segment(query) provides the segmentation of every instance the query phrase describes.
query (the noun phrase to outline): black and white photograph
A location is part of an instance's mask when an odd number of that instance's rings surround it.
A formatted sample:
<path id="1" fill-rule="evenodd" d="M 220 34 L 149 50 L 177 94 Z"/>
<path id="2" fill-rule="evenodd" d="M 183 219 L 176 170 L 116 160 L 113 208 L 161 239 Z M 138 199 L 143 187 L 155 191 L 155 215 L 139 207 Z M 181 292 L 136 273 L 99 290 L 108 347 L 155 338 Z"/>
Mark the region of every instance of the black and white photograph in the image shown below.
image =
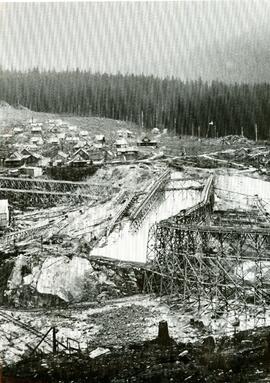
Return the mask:
<path id="1" fill-rule="evenodd" d="M 72 1 L 0 2 L 0 383 L 270 383 L 270 2 L 266 0 L 184 0 L 180 1 Z"/>

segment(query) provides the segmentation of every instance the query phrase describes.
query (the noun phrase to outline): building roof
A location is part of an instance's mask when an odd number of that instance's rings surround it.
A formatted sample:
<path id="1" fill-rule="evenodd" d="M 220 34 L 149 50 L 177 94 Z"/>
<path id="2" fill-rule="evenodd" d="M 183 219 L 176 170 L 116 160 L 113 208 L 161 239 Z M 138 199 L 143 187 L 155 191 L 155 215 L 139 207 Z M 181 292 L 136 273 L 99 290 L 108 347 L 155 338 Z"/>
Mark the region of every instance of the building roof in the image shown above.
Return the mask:
<path id="1" fill-rule="evenodd" d="M 82 148 L 80 148 L 73 154 L 73 158 L 78 155 L 80 155 L 81 152 L 82 154 L 82 152 L 88 156 L 89 156 L 88 152 L 81 147 Z"/>
<path id="2" fill-rule="evenodd" d="M 56 156 L 60 156 L 66 159 L 67 157 L 68 159 L 68 154 L 67 154 L 62 151 L 58 151 L 58 154 L 57 152 Z"/>
<path id="3" fill-rule="evenodd" d="M 87 162 L 87 160 L 86 160 L 81 156 L 78 154 L 72 158 L 69 162 Z"/>
<path id="4" fill-rule="evenodd" d="M 7 159 L 10 160 L 21 160 L 23 159 L 23 155 L 20 155 L 22 154 L 16 151 L 12 153 Z"/>
<path id="5" fill-rule="evenodd" d="M 134 147 L 126 147 L 124 148 L 117 148 L 117 152 L 128 153 L 138 152 L 138 149 Z"/>
<path id="6" fill-rule="evenodd" d="M 116 140 L 115 144 L 118 145 L 127 145 L 127 141 L 124 139 L 119 139 L 117 140 Z"/>
<path id="7" fill-rule="evenodd" d="M 25 166 L 20 167 L 20 169 L 24 168 L 22 169 L 27 169 L 32 170 L 41 169 L 41 167 L 35 166 L 27 166 L 23 165 Z"/>

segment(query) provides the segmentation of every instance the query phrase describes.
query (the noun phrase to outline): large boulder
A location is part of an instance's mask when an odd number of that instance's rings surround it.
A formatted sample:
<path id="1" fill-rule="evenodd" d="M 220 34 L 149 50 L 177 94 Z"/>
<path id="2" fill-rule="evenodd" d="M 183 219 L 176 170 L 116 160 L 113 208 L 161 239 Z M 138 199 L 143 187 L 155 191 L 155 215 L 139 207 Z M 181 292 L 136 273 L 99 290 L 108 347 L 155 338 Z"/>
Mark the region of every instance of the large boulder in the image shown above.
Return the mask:
<path id="1" fill-rule="evenodd" d="M 89 261 L 86 259 L 78 257 L 74 257 L 70 260 L 67 256 L 62 256 L 58 257 L 47 257 L 41 268 L 36 287 L 37 291 L 42 294 L 46 294 L 55 295 L 67 302 L 75 300 L 80 300 L 82 293 L 85 276 L 93 271 L 92 267 Z"/>

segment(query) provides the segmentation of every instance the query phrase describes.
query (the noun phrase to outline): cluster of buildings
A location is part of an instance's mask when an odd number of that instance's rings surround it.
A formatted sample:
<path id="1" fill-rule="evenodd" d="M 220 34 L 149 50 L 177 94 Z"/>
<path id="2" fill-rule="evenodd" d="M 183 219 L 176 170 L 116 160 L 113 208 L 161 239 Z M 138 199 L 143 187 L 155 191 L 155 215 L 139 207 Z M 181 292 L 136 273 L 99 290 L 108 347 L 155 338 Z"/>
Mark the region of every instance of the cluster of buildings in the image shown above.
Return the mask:
<path id="1" fill-rule="evenodd" d="M 139 140 L 134 137 L 133 133 L 127 130 L 120 130 L 115 133 L 113 138 L 108 139 L 102 134 L 98 134 L 91 138 L 88 130 L 78 129 L 78 127 L 65 122 L 60 119 L 51 119 L 41 122 L 32 119 L 23 124 L 14 127 L 12 133 L 6 134 L 2 134 L 4 144 L 0 149 L 0 164 L 2 171 L 14 176 L 39 177 L 45 172 L 47 167 L 57 167 L 66 166 L 74 168 L 79 167 L 87 167 L 104 163 L 110 161 L 114 162 L 123 161 L 133 161 L 139 158 L 145 147 L 155 148 L 159 145 L 156 140 L 153 140 L 146 136 Z"/>

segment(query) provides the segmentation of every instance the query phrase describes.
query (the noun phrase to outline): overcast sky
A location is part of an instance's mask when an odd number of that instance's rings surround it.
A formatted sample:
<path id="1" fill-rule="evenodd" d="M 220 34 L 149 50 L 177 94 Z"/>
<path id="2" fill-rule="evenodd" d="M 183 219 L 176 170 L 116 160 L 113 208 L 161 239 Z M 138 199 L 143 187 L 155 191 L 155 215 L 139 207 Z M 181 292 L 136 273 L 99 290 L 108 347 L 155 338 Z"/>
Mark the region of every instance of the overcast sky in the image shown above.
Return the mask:
<path id="1" fill-rule="evenodd" d="M 160 76 L 195 77 L 200 73 L 200 68 L 211 65 L 213 51 L 224 48 L 232 41 L 248 35 L 251 40 L 262 28 L 267 28 L 270 17 L 270 2 L 266 0 L 248 1 L 239 0 L 231 1 L 210 1 L 151 2 L 77 3 L 0 3 L 0 65 L 5 68 L 27 69 L 33 67 L 63 69 L 77 67 L 102 72 L 115 73 L 119 71 L 123 73 L 152 74 Z"/>

